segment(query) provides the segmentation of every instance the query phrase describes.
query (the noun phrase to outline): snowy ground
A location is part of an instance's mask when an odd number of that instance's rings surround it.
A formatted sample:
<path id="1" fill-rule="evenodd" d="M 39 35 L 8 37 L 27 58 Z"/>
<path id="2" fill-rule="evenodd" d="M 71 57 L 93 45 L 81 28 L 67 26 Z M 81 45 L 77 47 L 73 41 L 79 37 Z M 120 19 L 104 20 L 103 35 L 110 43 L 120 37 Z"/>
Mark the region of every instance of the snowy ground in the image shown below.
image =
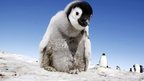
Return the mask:
<path id="1" fill-rule="evenodd" d="M 101 68 L 95 69 L 90 69 L 86 72 L 82 72 L 78 74 L 71 74 L 59 72 L 49 72 L 44 70 L 40 68 L 39 67 L 39 62 L 38 64 L 37 59 L 29 58 L 25 56 L 14 54 L 12 54 L 4 52 L 0 52 L 0 81 L 144 81 L 144 73 L 135 73 L 123 71 L 121 71 L 110 69 Z"/>

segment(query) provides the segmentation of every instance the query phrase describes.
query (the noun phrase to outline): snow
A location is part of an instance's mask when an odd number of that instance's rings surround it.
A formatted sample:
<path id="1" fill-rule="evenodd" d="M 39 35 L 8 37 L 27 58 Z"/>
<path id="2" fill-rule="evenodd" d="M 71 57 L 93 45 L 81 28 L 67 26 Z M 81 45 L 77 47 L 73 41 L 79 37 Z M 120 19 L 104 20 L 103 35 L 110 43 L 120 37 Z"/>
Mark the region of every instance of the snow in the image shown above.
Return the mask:
<path id="1" fill-rule="evenodd" d="M 127 71 L 116 70 L 108 68 L 103 68 L 99 67 L 95 68 L 91 68 L 86 72 L 81 72 L 77 74 L 71 74 L 60 72 L 52 72 L 46 71 L 39 67 L 39 63 L 38 63 L 37 59 L 31 58 L 21 55 L 8 53 L 4 52 L 0 52 L 0 81 L 144 81 L 144 73 L 129 72 Z"/>

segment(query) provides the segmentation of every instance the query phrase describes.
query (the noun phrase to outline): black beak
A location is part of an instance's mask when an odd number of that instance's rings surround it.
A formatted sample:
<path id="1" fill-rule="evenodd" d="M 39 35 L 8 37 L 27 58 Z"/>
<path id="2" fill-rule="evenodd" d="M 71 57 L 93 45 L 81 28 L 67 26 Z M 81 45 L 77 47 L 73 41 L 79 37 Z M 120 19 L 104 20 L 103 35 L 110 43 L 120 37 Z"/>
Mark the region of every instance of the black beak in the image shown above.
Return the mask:
<path id="1" fill-rule="evenodd" d="M 89 23 L 88 24 L 89 19 L 87 17 L 83 17 L 79 19 L 78 18 L 78 22 L 81 26 L 86 27 Z"/>

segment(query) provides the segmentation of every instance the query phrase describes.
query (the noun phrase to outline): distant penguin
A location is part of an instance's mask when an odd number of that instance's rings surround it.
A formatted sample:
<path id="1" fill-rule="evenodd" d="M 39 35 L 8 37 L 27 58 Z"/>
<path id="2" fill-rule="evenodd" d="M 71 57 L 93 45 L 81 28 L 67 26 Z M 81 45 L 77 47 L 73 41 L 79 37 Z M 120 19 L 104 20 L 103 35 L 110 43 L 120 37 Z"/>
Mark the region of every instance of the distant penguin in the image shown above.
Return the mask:
<path id="1" fill-rule="evenodd" d="M 140 65 L 139 64 L 135 64 L 133 65 L 134 71 L 135 72 L 140 73 Z"/>
<path id="2" fill-rule="evenodd" d="M 134 68 L 130 68 L 129 72 L 130 70 L 130 72 L 134 72 Z"/>
<path id="3" fill-rule="evenodd" d="M 116 66 L 116 70 L 121 70 L 119 66 Z"/>
<path id="4" fill-rule="evenodd" d="M 106 55 L 104 54 L 106 53 L 103 53 L 99 61 L 99 66 L 107 68 L 108 64 Z"/>
<path id="5" fill-rule="evenodd" d="M 140 65 L 140 73 L 143 73 L 143 67 L 144 66 Z"/>
<path id="6" fill-rule="evenodd" d="M 132 68 L 131 67 L 129 71 L 132 72 Z"/>

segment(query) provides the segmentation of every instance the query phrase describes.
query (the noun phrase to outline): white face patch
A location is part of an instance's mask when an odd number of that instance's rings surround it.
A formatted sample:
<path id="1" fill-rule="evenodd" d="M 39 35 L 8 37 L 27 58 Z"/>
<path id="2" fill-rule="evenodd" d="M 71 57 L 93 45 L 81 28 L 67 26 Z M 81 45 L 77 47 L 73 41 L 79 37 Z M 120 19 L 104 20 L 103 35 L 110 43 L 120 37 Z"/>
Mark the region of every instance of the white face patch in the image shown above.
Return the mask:
<path id="1" fill-rule="evenodd" d="M 82 13 L 83 13 L 81 8 L 77 7 L 76 7 L 72 9 L 70 15 L 69 14 L 69 19 L 73 27 L 78 30 L 82 30 L 86 28 L 84 27 L 83 27 L 78 23 L 78 19 L 81 17 Z"/>

